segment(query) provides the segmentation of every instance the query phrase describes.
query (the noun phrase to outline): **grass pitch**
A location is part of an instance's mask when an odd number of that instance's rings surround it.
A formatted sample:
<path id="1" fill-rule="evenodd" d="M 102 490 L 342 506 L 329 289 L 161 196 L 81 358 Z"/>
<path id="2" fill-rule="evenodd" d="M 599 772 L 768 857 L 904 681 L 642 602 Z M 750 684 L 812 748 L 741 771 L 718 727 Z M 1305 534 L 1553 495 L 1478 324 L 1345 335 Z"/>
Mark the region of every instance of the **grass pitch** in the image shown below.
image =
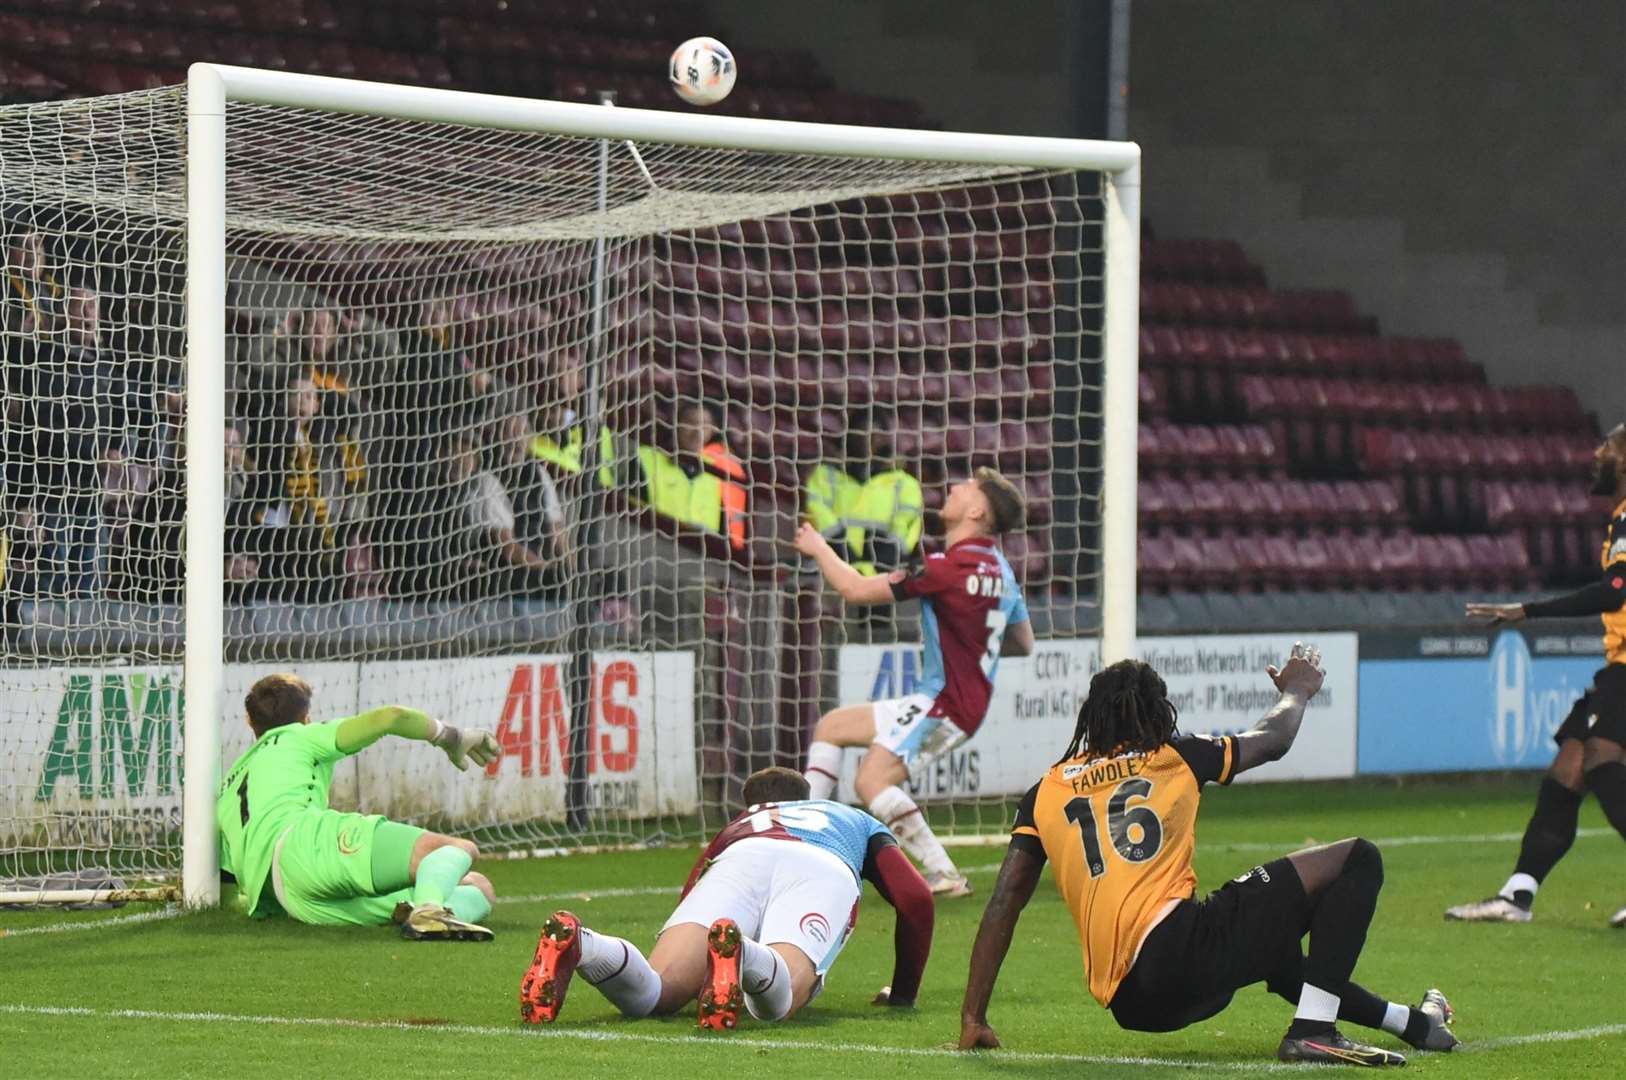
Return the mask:
<path id="1" fill-rule="evenodd" d="M 958 849 L 979 895 L 939 904 L 936 940 L 918 1010 L 883 1010 L 867 1004 L 891 972 L 891 910 L 872 894 L 823 996 L 804 1015 L 777 1026 L 745 1020 L 735 1033 L 699 1036 L 691 1013 L 663 1020 L 626 1021 L 579 979 L 557 1026 L 526 1029 L 517 1020 L 517 987 L 545 913 L 568 906 L 590 924 L 649 946 L 696 851 L 684 849 L 484 864 L 504 899 L 489 920 L 499 936 L 492 945 L 407 944 L 388 930 L 311 929 L 285 920 L 254 924 L 220 912 L 157 919 L 136 909 L 81 915 L 0 913 L 0 1075 L 11 1077 L 379 1077 L 633 1076 L 638 1080 L 721 1075 L 744 1070 L 781 1079 L 838 1075 L 985 1076 L 1107 1075 L 1145 1077 L 1240 1074 L 1277 1069 L 1272 1054 L 1292 1009 L 1260 987 L 1242 991 L 1231 1008 L 1206 1024 L 1161 1037 L 1122 1032 L 1086 994 L 1072 921 L 1047 879 L 1020 925 L 990 1013 L 1006 1049 L 971 1056 L 950 1053 L 972 938 L 1002 848 Z M 1200 822 L 1197 867 L 1203 890 L 1290 849 L 1358 833 L 1380 842 L 1388 879 L 1356 978 L 1379 993 L 1411 1003 L 1436 984 L 1454 1001 L 1463 1048 L 1450 1056 L 1413 1053 L 1385 1034 L 1347 1031 L 1401 1049 L 1422 1074 L 1468 1078 L 1619 1076 L 1625 1071 L 1626 932 L 1609 930 L 1605 920 L 1626 898 L 1626 850 L 1590 802 L 1582 813 L 1582 837 L 1542 891 L 1533 925 L 1447 925 L 1444 907 L 1494 892 L 1509 871 L 1529 811 L 1537 783 L 1522 777 L 1448 781 L 1255 786 L 1208 792 Z"/>

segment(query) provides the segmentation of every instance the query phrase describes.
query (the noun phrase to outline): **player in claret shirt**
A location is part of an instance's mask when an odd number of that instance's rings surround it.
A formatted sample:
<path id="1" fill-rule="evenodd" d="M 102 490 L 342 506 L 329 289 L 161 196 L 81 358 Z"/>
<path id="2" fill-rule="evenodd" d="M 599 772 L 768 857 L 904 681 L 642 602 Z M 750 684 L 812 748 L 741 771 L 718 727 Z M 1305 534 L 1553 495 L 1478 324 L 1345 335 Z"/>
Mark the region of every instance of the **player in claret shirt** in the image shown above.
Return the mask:
<path id="1" fill-rule="evenodd" d="M 919 598 L 924 652 L 924 678 L 914 693 L 902 698 L 840 707 L 820 718 L 809 750 L 806 774 L 815 798 L 827 798 L 835 789 L 844 747 L 867 746 L 854 783 L 859 797 L 924 867 L 934 894 L 963 897 L 972 891 L 901 784 L 971 737 L 985 718 L 1000 657 L 1030 655 L 1035 643 L 1027 609 L 1011 567 L 998 546 L 997 537 L 1022 526 L 1025 511 L 1019 491 L 996 471 L 980 467 L 971 478 L 952 487 L 941 511 L 946 550 L 930 555 L 921 574 L 866 578 L 849 566 L 811 525 L 804 524 L 795 539 L 799 552 L 814 559 L 825 577 L 849 605 L 875 605 Z"/>
<path id="2" fill-rule="evenodd" d="M 1579 698 L 1554 736 L 1558 751 L 1540 785 L 1534 813 L 1527 826 L 1514 871 L 1497 896 L 1448 908 L 1446 919 L 1468 921 L 1529 922 L 1537 889 L 1575 840 L 1580 805 L 1589 790 L 1594 794 L 1611 825 L 1626 838 L 1626 425 L 1616 425 L 1595 452 L 1592 495 L 1609 497 L 1614 504 L 1604 535 L 1601 579 L 1569 595 L 1529 604 L 1469 603 L 1469 617 L 1489 617 L 1493 624 L 1516 623 L 1526 618 L 1602 616 L 1605 661 L 1588 692 Z M 1626 906 L 1612 917 L 1610 925 L 1626 929 Z"/>
<path id="3" fill-rule="evenodd" d="M 521 981 L 521 1017 L 529 1023 L 553 1022 L 562 1008 L 570 982 L 578 972 L 629 1018 L 671 1013 L 697 998 L 700 1028 L 734 1029 L 742 1007 L 758 1020 L 777 1021 L 792 1015 L 820 993 L 826 976 L 856 922 L 862 881 L 868 880 L 897 911 L 894 980 L 873 1000 L 876 1005 L 913 1006 L 929 952 L 934 919 L 933 894 L 883 825 L 865 813 L 838 803 L 808 799 L 807 781 L 793 770 L 775 767 L 752 774 L 743 787 L 747 808 L 712 839 L 692 870 L 680 900 L 647 959 L 633 943 L 585 927 L 571 911 L 557 911 L 544 924 L 532 964 Z"/>
<path id="4" fill-rule="evenodd" d="M 1047 861 L 1077 925 L 1089 991 L 1124 1029 L 1148 1032 L 1174 1031 L 1219 1014 L 1241 987 L 1260 982 L 1298 1007 L 1276 1055 L 1283 1061 L 1374 1066 L 1405 1064 L 1402 1054 L 1349 1041 L 1334 1027 L 1337 1019 L 1391 1032 L 1418 1049 L 1450 1050 L 1450 1006 L 1439 990 L 1429 990 L 1416 1009 L 1386 1001 L 1351 981 L 1383 883 L 1382 858 L 1373 843 L 1357 838 L 1299 851 L 1252 869 L 1198 901 L 1192 862 L 1201 787 L 1282 757 L 1296 738 L 1305 707 L 1324 681 L 1317 650 L 1296 645 L 1283 669 L 1266 668 L 1282 697 L 1254 728 L 1237 736 L 1182 735 L 1162 677 L 1140 660 L 1119 661 L 1094 676 L 1071 743 L 1060 761 L 1029 791 L 1018 808 L 1011 842 L 975 939 L 962 1012 L 961 1050 L 999 1046 L 986 1010 L 1021 911 L 1031 897 Z"/>

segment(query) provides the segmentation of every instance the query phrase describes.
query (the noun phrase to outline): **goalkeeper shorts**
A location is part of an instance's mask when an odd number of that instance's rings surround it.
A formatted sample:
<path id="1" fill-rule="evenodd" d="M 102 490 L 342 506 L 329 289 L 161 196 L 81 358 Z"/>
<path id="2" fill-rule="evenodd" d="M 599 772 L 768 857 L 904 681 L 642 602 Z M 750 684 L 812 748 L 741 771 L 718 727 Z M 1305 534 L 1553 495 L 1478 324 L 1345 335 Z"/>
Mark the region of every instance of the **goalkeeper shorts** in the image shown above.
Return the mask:
<path id="1" fill-rule="evenodd" d="M 373 875 L 374 846 L 379 824 L 386 820 L 380 815 L 365 815 L 328 810 L 306 813 L 279 837 L 272 861 L 272 885 L 278 902 L 291 918 L 311 925 L 383 925 L 389 923 L 396 903 L 411 898 L 411 885 L 377 895 Z"/>

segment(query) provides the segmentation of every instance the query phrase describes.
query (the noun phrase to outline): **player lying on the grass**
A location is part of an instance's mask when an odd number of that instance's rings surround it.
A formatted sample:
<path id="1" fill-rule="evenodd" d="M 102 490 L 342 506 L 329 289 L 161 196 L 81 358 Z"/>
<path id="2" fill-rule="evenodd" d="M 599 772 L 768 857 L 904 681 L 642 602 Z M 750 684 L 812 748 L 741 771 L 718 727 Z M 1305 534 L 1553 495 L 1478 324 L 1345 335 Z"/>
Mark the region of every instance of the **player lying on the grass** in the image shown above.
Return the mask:
<path id="1" fill-rule="evenodd" d="M 243 911 L 255 918 L 282 911 L 301 922 L 318 925 L 381 925 L 400 921 L 402 936 L 411 939 L 491 940 L 493 934 L 478 922 L 490 911 L 494 893 L 488 879 L 469 870 L 478 852 L 474 843 L 394 822 L 379 816 L 329 810 L 328 797 L 335 763 L 388 735 L 429 742 L 441 749 L 459 770 L 495 761 L 500 751 L 491 733 L 456 728 L 407 707 L 387 706 L 348 718 L 310 724 L 311 688 L 292 674 L 273 674 L 258 680 L 245 698 L 248 722 L 257 739 L 226 774 L 217 803 L 222 868 L 236 877 Z"/>
<path id="2" fill-rule="evenodd" d="M 1614 503 L 1604 537 L 1601 580 L 1565 596 L 1529 604 L 1469 603 L 1469 617 L 1489 617 L 1493 624 L 1514 623 L 1526 618 L 1602 615 L 1606 664 L 1596 673 L 1591 689 L 1578 700 L 1553 736 L 1559 749 L 1539 787 L 1534 813 L 1527 826 L 1513 873 L 1495 897 L 1447 909 L 1448 920 L 1529 922 L 1536 890 L 1574 842 L 1580 806 L 1588 789 L 1596 796 L 1610 824 L 1626 838 L 1626 425 L 1617 425 L 1596 450 L 1591 494 L 1611 497 Z M 1626 906 L 1611 918 L 1611 926 L 1626 927 Z"/>
<path id="3" fill-rule="evenodd" d="M 1350 1042 L 1334 1027 L 1337 1019 L 1390 1031 L 1418 1049 L 1451 1050 L 1450 1006 L 1438 990 L 1429 990 L 1416 1009 L 1385 1001 L 1351 981 L 1384 877 L 1378 848 L 1361 838 L 1296 852 L 1246 872 L 1200 901 L 1195 899 L 1194 832 L 1201 787 L 1281 758 L 1293 744 L 1307 704 L 1323 683 L 1317 650 L 1296 645 L 1283 669 L 1265 669 L 1282 696 L 1251 730 L 1235 736 L 1182 735 L 1163 679 L 1143 661 L 1121 660 L 1094 676 L 1065 756 L 1023 797 L 1008 850 L 975 939 L 962 1011 L 961 1050 L 1000 1045 L 985 1012 L 1017 922 L 1048 861 L 1078 927 L 1089 990 L 1125 1030 L 1169 1032 L 1211 1017 L 1227 1006 L 1236 990 L 1261 981 L 1298 1008 L 1277 1052 L 1282 1061 L 1387 1065 L 1405 1064 L 1401 1054 Z M 1299 943 L 1309 933 L 1308 958 Z"/>
<path id="4" fill-rule="evenodd" d="M 828 798 L 835 789 L 844 747 L 867 746 L 854 782 L 858 796 L 923 866 L 934 894 L 968 896 L 971 890 L 902 783 L 971 737 L 984 720 L 1000 656 L 1028 656 L 1034 649 L 1034 636 L 1016 579 L 994 538 L 1020 526 L 1025 515 L 1021 495 L 1009 481 L 990 468 L 978 468 L 972 478 L 953 486 L 940 513 L 946 531 L 944 552 L 929 555 L 924 570 L 913 578 L 900 571 L 884 577 L 865 577 L 849 566 L 811 524 L 803 524 L 795 540 L 799 552 L 814 559 L 827 580 L 850 605 L 879 605 L 920 598 L 925 675 L 916 692 L 903 698 L 840 707 L 820 718 L 809 750 L 806 772 L 814 798 Z"/>
<path id="5" fill-rule="evenodd" d="M 748 807 L 713 838 L 691 872 L 681 898 L 647 959 L 631 942 L 583 927 L 575 914 L 560 910 L 545 922 L 533 962 L 520 985 L 521 1015 L 531 1023 L 556 1020 L 573 974 L 578 971 L 628 1018 L 671 1013 L 698 998 L 698 1026 L 717 1029 L 735 1028 L 742 1004 L 758 1020 L 784 1020 L 815 998 L 857 919 L 862 880 L 868 880 L 897 911 L 894 980 L 874 1000 L 877 1005 L 913 1006 L 930 948 L 935 911 L 930 889 L 881 823 L 859 810 L 824 800 L 809 800 L 806 780 L 792 769 L 767 768 L 748 777 L 742 793 Z"/>

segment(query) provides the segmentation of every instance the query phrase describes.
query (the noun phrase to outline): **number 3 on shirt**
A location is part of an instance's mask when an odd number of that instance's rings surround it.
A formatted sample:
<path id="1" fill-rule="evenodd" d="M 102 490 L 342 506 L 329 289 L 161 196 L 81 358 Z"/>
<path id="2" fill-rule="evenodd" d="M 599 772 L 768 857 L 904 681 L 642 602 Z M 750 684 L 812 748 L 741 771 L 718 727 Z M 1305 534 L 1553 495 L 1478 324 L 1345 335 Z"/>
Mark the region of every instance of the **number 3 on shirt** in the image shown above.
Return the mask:
<path id="1" fill-rule="evenodd" d="M 1163 834 L 1161 820 L 1149 806 L 1128 807 L 1131 799 L 1149 799 L 1153 790 L 1152 782 L 1144 778 L 1131 778 L 1117 785 L 1107 802 L 1107 826 L 1113 847 L 1124 860 L 1133 863 L 1149 861 L 1160 850 Z M 1070 800 L 1065 809 L 1067 818 L 1078 826 L 1090 878 L 1101 877 L 1106 871 L 1092 799 L 1081 796 Z M 1132 826 L 1140 829 L 1140 839 L 1133 839 L 1130 834 Z"/>
<path id="2" fill-rule="evenodd" d="M 980 663 L 981 670 L 985 677 L 990 675 L 1000 656 L 1003 634 L 1007 624 L 1007 614 L 1002 610 L 995 608 L 987 612 L 985 623 L 989 631 L 984 653 Z"/>

